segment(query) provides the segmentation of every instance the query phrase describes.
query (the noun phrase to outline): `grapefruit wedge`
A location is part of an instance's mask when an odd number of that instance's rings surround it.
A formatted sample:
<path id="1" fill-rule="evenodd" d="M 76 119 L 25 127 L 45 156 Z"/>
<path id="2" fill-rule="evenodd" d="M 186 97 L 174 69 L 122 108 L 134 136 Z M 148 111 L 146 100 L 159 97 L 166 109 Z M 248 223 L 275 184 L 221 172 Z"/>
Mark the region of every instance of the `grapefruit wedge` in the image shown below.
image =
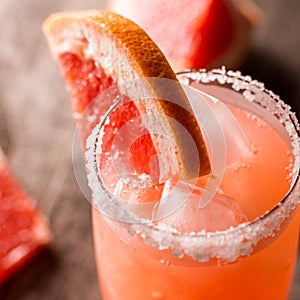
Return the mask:
<path id="1" fill-rule="evenodd" d="M 251 34 L 253 29 L 259 22 L 261 13 L 254 3 L 248 0 L 180 0 L 166 1 L 154 0 L 150 1 L 144 0 L 110 0 L 107 8 L 131 19 L 143 28 L 162 50 L 175 70 L 181 71 L 187 68 L 205 68 L 218 67 L 225 64 L 228 68 L 234 68 L 239 64 L 247 50 Z"/>
<path id="2" fill-rule="evenodd" d="M 204 141 L 198 124 L 193 114 L 188 100 L 180 86 L 170 90 L 164 85 L 155 84 L 148 78 L 163 78 L 177 82 L 176 76 L 165 57 L 160 50 L 147 34 L 135 23 L 117 14 L 106 11 L 91 10 L 87 11 L 58 13 L 51 16 L 44 22 L 43 28 L 52 53 L 60 66 L 70 95 L 75 119 L 79 120 L 85 110 L 96 96 L 108 88 L 116 85 L 120 86 L 124 83 L 146 78 L 143 87 L 144 92 L 150 91 L 155 99 L 148 101 L 135 101 L 133 106 L 126 108 L 125 113 L 127 118 L 148 113 L 157 117 L 147 121 L 144 125 L 150 133 L 136 143 L 141 151 L 148 149 L 153 154 L 153 150 L 167 161 L 167 165 L 160 162 L 160 180 L 175 176 L 180 173 L 186 180 L 210 173 L 210 165 Z M 152 133 L 157 127 L 175 142 L 172 146 Z M 120 93 L 124 97 L 131 98 L 131 90 L 133 85 L 127 84 L 122 86 Z M 198 151 L 194 151 L 189 146 L 186 136 L 186 132 L 191 136 Z M 176 121 L 181 126 L 177 127 L 158 116 L 165 116 Z M 125 120 L 121 113 L 115 116 L 117 123 Z M 165 100 L 163 96 L 167 94 L 177 101 L 174 102 Z M 148 145 L 144 149 L 140 149 L 143 143 Z M 200 167 L 194 163 L 197 159 L 200 163 Z M 140 151 L 140 157 L 146 157 Z M 133 146 L 132 151 L 136 152 Z"/>
<path id="3" fill-rule="evenodd" d="M 37 209 L 36 205 L 29 196 L 16 181 L 0 148 L 0 285 L 18 271 L 42 250 L 51 240 L 51 236 L 47 222 Z"/>

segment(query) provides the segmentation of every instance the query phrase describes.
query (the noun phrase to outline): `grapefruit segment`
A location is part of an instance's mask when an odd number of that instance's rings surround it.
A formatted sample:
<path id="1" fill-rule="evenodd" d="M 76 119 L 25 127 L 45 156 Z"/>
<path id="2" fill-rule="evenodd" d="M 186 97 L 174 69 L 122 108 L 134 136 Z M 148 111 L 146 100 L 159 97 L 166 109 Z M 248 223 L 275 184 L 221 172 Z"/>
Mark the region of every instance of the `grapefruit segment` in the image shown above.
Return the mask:
<path id="1" fill-rule="evenodd" d="M 164 78 L 178 82 L 176 77 L 165 57 L 156 45 L 142 29 L 131 21 L 114 13 L 103 11 L 92 10 L 90 11 L 59 13 L 51 16 L 46 20 L 43 26 L 52 54 L 61 66 L 63 76 L 71 95 L 71 100 L 75 114 L 75 118 L 79 120 L 85 108 L 91 103 L 95 96 L 108 87 L 117 84 L 122 87 L 120 95 L 131 98 L 135 85 L 121 85 L 125 82 L 138 80 L 142 78 Z M 160 164 L 161 170 L 160 180 L 175 176 L 180 172 L 183 178 L 190 179 L 210 173 L 210 164 L 201 131 L 187 99 L 183 91 L 179 86 L 171 91 L 150 80 L 143 85 L 144 92 L 156 95 L 154 100 L 145 102 L 141 101 L 134 101 L 138 114 L 150 113 L 159 116 L 166 116 L 179 122 L 192 138 L 196 146 L 197 151 L 188 145 L 183 131 L 175 127 L 167 121 L 162 121 L 158 118 L 154 120 L 149 120 L 145 127 L 151 134 L 158 125 L 161 131 L 167 136 L 171 136 L 174 143 L 172 148 L 154 135 L 150 134 L 156 152 L 165 157 L 168 162 L 166 170 L 161 167 L 165 164 Z M 164 95 L 172 95 L 176 102 L 165 101 Z M 200 161 L 201 169 L 194 161 Z"/>
<path id="2" fill-rule="evenodd" d="M 46 246 L 51 241 L 51 235 L 45 218 L 39 212 L 34 203 L 26 192 L 22 189 L 13 176 L 4 155 L 0 148 L 0 285 L 9 278 L 26 264 Z"/>
<path id="3" fill-rule="evenodd" d="M 185 0 L 164 1 L 156 0 L 151 1 L 143 0 L 110 0 L 108 3 L 108 8 L 131 19 L 141 26 L 157 44 L 161 49 L 169 60 L 175 70 L 180 71 L 187 69 L 210 68 L 225 65 L 229 68 L 233 68 L 237 66 L 244 55 L 247 49 L 253 27 L 259 22 L 260 16 L 260 11 L 251 1 L 245 0 Z"/>

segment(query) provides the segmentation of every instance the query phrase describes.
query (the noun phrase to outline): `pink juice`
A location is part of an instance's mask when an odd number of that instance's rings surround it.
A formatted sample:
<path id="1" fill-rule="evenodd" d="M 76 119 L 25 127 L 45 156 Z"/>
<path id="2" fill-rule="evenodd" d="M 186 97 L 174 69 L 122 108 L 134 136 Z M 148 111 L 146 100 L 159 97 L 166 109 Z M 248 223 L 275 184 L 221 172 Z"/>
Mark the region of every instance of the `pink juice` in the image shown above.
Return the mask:
<path id="1" fill-rule="evenodd" d="M 197 185 L 181 182 L 169 185 L 156 184 L 142 189 L 120 181 L 116 169 L 108 157 L 100 166 L 101 179 L 104 184 L 100 189 L 94 189 L 93 226 L 96 258 L 103 299 L 234 299 L 287 299 L 297 255 L 300 213 L 297 207 L 299 200 L 299 186 L 296 182 L 298 169 L 299 139 L 292 121 L 282 118 L 288 114 L 283 103 L 275 105 L 272 97 L 255 83 L 240 85 L 248 81 L 237 74 L 234 83 L 231 79 L 235 76 L 216 71 L 210 77 L 203 73 L 187 74 L 180 75 L 182 82 L 189 78 L 189 84 L 211 96 L 199 95 L 209 102 L 212 96 L 225 103 L 233 115 L 228 120 L 228 112 L 218 116 L 219 124 L 223 132 L 227 154 L 225 168 L 214 194 L 203 208 L 199 205 L 210 178 L 202 178 L 197 181 Z M 101 189 L 109 191 L 126 203 L 138 204 L 137 207 L 128 206 L 135 217 L 135 222 L 126 221 L 126 210 L 114 205 L 111 196 L 106 193 L 101 193 Z M 179 203 L 173 210 L 163 214 L 153 214 L 153 208 L 159 213 L 165 199 L 156 202 L 165 194 L 167 203 Z M 211 149 L 211 162 L 216 161 L 216 149 Z M 90 176 L 90 185 L 95 188 L 95 177 L 93 183 Z M 256 93 L 250 90 L 252 84 Z M 112 206 L 106 211 L 105 205 Z M 150 206 L 140 206 L 141 202 Z M 197 104 L 194 109 L 197 116 Z M 137 152 L 141 157 L 145 154 Z M 231 127 L 227 124 L 236 124 Z M 179 202 L 182 197 L 185 201 Z"/>

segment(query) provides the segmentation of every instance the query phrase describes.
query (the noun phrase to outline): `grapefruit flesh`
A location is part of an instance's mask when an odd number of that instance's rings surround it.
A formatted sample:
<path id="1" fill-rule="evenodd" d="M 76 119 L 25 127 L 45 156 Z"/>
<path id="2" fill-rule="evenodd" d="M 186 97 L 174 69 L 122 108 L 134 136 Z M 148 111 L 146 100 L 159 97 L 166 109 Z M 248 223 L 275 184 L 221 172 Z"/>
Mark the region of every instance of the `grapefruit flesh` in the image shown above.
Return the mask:
<path id="1" fill-rule="evenodd" d="M 95 64 L 93 60 L 82 60 L 77 55 L 70 53 L 62 53 L 59 57 L 59 63 L 61 67 L 63 77 L 66 83 L 71 96 L 71 102 L 75 118 L 83 113 L 96 96 L 110 87 L 115 84 L 112 78 L 104 73 L 103 69 Z M 120 129 L 131 120 L 137 118 L 140 114 L 133 101 L 128 100 L 122 106 L 115 110 L 110 115 L 110 124 L 105 125 L 105 132 L 102 153 L 103 158 L 100 160 L 104 162 L 100 168 L 104 171 L 112 167 L 111 163 L 108 163 L 111 155 L 111 149 L 115 134 Z M 139 174 L 150 174 L 151 170 L 149 164 L 150 160 L 156 153 L 150 134 L 147 132 L 133 142 L 130 148 L 130 163 L 134 171 Z M 85 127 L 86 132 L 82 133 L 83 143 L 95 125 L 92 123 L 88 123 L 88 127 Z"/>
<path id="2" fill-rule="evenodd" d="M 131 134 L 130 132 L 132 128 L 124 129 L 125 125 L 133 119 L 137 126 L 142 126 L 141 122 L 137 124 L 140 114 L 134 102 L 127 98 L 125 103 L 113 110 L 109 116 L 109 123 L 105 125 L 100 157 L 100 168 L 104 182 L 108 188 L 114 190 L 117 184 L 121 185 L 119 197 L 130 203 L 142 202 L 144 203 L 158 201 L 164 185 L 156 184 L 146 189 L 141 190 L 137 188 L 130 187 L 122 182 L 122 179 L 118 173 L 118 162 L 112 159 L 113 155 L 112 150 L 116 135 L 122 127 L 122 139 L 129 139 Z M 75 54 L 69 53 L 64 53 L 59 56 L 59 63 L 61 67 L 63 77 L 67 85 L 67 89 L 70 93 L 71 97 L 71 102 L 75 119 L 84 113 L 85 117 L 80 122 L 85 132 L 81 131 L 82 144 L 86 139 L 89 136 L 94 126 L 94 122 L 84 122 L 89 117 L 89 113 L 93 114 L 93 109 L 90 109 L 96 96 L 110 87 L 115 84 L 112 78 L 104 73 L 103 69 L 96 65 L 94 61 L 82 59 Z M 123 149 L 129 151 L 129 164 L 131 168 L 131 172 L 137 175 L 147 174 L 148 175 L 158 172 L 158 161 L 156 155 L 157 154 L 151 136 L 147 130 L 143 127 L 143 134 L 133 141 L 129 149 Z M 117 92 L 121 95 L 120 91 Z"/>
<path id="3" fill-rule="evenodd" d="M 259 22 L 260 17 L 260 13 L 258 9 L 251 1 L 240 0 L 185 0 L 164 1 L 156 0 L 151 1 L 131 0 L 126 1 L 120 0 L 110 0 L 108 3 L 108 8 L 129 18 L 136 22 L 146 31 L 162 50 L 175 70 L 180 71 L 187 69 L 210 68 L 225 65 L 229 68 L 236 67 L 242 59 L 247 49 L 253 27 Z"/>
<path id="4" fill-rule="evenodd" d="M 71 102 L 75 117 L 83 113 L 85 109 L 94 98 L 102 92 L 114 84 L 114 83 L 111 77 L 105 74 L 102 68 L 96 66 L 94 61 L 91 59 L 81 60 L 75 53 L 66 52 L 59 55 L 58 60 L 61 67 L 63 77 L 66 83 L 67 89 L 70 93 L 71 98 L 73 102 Z"/>
<path id="5" fill-rule="evenodd" d="M 233 40 L 234 34 L 234 24 L 227 5 L 222 1 L 212 1 L 208 7 L 208 12 L 205 17 L 200 19 L 193 29 L 194 31 L 199 32 L 197 40 L 196 38 L 192 39 L 191 49 L 195 49 L 190 54 L 190 61 L 189 63 L 197 68 L 204 67 L 212 65 L 215 59 L 228 49 Z"/>
<path id="6" fill-rule="evenodd" d="M 35 204 L 30 197 L 22 188 L 15 179 L 0 149 L 0 285 L 18 271 L 40 252 L 50 242 L 51 237 L 46 220 L 38 210 Z"/>

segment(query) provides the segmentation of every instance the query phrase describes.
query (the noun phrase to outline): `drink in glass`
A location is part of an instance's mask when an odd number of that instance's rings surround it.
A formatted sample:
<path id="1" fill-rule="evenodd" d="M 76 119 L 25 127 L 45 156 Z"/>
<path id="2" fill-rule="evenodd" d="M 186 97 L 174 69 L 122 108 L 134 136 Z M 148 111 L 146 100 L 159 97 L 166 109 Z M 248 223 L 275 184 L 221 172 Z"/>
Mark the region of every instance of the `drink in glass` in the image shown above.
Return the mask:
<path id="1" fill-rule="evenodd" d="M 237 72 L 221 70 L 178 73 L 178 78 L 187 89 L 191 103 L 207 141 L 212 165 L 212 174 L 192 183 L 179 180 L 175 182 L 152 184 L 147 188 L 147 176 L 139 176 L 140 182 L 119 175 L 118 170 L 125 156 L 119 155 L 124 149 L 111 150 L 111 158 L 100 156 L 105 139 L 105 125 L 109 126 L 111 110 L 102 118 L 99 126 L 90 137 L 87 144 L 90 148 L 87 155 L 90 186 L 93 192 L 93 226 L 96 258 L 101 288 L 104 300 L 117 299 L 287 299 L 296 262 L 299 233 L 299 126 L 295 116 L 279 97 L 264 88 L 262 84 Z M 206 103 L 216 119 L 210 122 L 202 112 Z M 223 139 L 219 136 L 211 137 L 213 130 L 222 132 Z M 122 143 L 111 143 L 111 147 L 122 147 Z M 136 150 L 135 155 L 143 157 L 143 153 Z M 141 130 L 139 125 L 133 130 Z"/>

